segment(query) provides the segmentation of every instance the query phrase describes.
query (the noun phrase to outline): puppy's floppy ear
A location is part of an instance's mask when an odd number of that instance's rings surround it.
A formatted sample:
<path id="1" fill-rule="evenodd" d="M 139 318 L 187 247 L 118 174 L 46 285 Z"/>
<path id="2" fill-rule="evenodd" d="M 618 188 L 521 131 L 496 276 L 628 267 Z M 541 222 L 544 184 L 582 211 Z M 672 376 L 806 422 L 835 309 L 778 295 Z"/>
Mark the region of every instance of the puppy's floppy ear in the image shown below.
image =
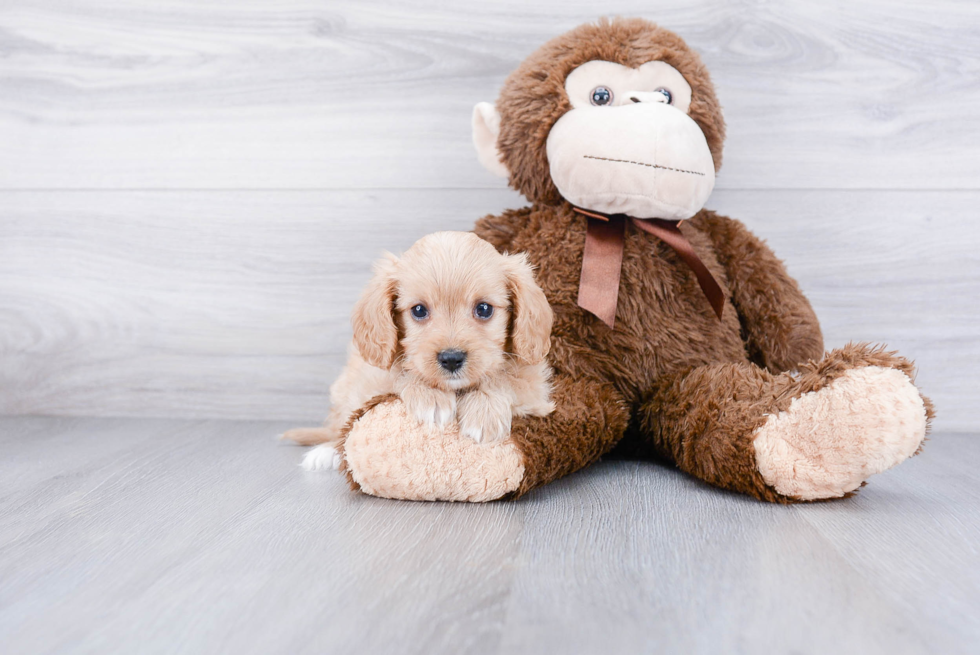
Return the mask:
<path id="1" fill-rule="evenodd" d="M 528 364 L 538 364 L 544 360 L 550 349 L 550 338 L 553 320 L 553 312 L 544 293 L 534 280 L 533 272 L 524 254 L 506 255 L 506 268 L 512 303 L 511 338 L 514 353 Z"/>
<path id="2" fill-rule="evenodd" d="M 374 275 L 355 305 L 351 320 L 354 342 L 359 352 L 366 362 L 374 366 L 385 369 L 391 368 L 398 346 L 398 331 L 395 319 L 396 282 L 395 267 L 399 259 L 387 252 L 374 266 Z"/>

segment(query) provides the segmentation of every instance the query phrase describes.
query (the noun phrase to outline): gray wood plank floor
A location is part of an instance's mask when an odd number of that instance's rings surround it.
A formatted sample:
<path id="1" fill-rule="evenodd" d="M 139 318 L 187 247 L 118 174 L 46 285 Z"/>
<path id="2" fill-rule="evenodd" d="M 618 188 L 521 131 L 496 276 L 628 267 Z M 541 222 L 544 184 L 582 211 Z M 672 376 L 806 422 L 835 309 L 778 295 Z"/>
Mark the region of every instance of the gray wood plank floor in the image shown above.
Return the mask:
<path id="1" fill-rule="evenodd" d="M 671 469 L 651 463 L 606 461 L 513 503 L 466 505 L 393 502 L 350 493 L 339 475 L 303 473 L 296 465 L 303 451 L 271 440 L 286 423 L 139 419 L 6 417 L 0 421 L 0 638 L 3 653 L 93 652 L 270 653 L 537 653 L 730 652 L 763 653 L 968 653 L 980 642 L 980 524 L 975 508 L 980 500 L 980 440 L 972 435 L 935 434 L 921 456 L 874 479 L 858 496 L 844 501 L 791 507 L 772 506 L 708 488 Z"/>

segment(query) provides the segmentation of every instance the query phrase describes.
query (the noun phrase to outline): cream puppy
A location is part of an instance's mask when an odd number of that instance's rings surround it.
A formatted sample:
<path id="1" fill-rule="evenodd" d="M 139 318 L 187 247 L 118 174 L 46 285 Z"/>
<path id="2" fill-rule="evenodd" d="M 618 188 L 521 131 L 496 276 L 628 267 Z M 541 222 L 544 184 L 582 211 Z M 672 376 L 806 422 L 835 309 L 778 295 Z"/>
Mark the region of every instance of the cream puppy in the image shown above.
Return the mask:
<path id="1" fill-rule="evenodd" d="M 545 416 L 554 409 L 550 399 L 551 370 L 544 360 L 549 350 L 553 314 L 545 296 L 536 283 L 524 255 L 504 255 L 470 232 L 438 232 L 419 239 L 400 259 L 389 254 L 375 265 L 375 274 L 355 306 L 352 317 L 353 334 L 348 363 L 330 390 L 332 407 L 324 427 L 289 430 L 283 437 L 304 445 L 325 444 L 307 453 L 303 466 L 310 470 L 340 465 L 333 445 L 351 414 L 376 395 L 397 394 L 420 422 L 440 426 L 457 420 L 461 433 L 479 442 L 500 440 L 509 436 L 512 416 Z"/>

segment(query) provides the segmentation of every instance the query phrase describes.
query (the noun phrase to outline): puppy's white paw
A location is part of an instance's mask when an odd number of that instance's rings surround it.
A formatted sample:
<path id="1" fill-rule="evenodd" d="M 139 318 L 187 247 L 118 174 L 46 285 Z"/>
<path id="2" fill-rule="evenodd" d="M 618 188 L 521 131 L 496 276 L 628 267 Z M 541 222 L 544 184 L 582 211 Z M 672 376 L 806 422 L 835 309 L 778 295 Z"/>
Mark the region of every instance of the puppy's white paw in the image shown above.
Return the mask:
<path id="1" fill-rule="evenodd" d="M 460 401 L 458 411 L 458 417 L 461 434 L 470 438 L 479 443 L 484 442 L 492 443 L 506 438 L 510 435 L 513 411 L 510 403 L 506 397 L 481 391 L 474 391 L 464 395 Z"/>
<path id="2" fill-rule="evenodd" d="M 341 462 L 341 456 L 334 446 L 327 444 L 322 444 L 309 450 L 305 455 L 301 465 L 304 470 L 309 471 L 315 471 L 333 469 L 339 469 Z"/>
<path id="3" fill-rule="evenodd" d="M 461 424 L 460 433 L 465 437 L 470 438 L 476 442 L 481 443 L 483 439 L 483 431 L 481 427 L 476 425 L 472 425 L 462 426 Z"/>
<path id="4" fill-rule="evenodd" d="M 414 385 L 403 390 L 401 396 L 403 401 L 415 417 L 424 424 L 444 427 L 456 419 L 456 397 L 454 393 L 447 392 L 418 385 Z"/>
<path id="5" fill-rule="evenodd" d="M 491 418 L 482 424 L 477 422 L 461 421 L 460 426 L 460 430 L 461 434 L 472 439 L 478 443 L 492 443 L 506 439 L 510 435 L 511 429 L 511 421 L 496 420 Z"/>
<path id="6" fill-rule="evenodd" d="M 447 397 L 438 399 L 434 407 L 432 413 L 432 423 L 438 426 L 443 427 L 455 420 L 456 416 L 456 404 L 454 395 L 447 395 Z"/>

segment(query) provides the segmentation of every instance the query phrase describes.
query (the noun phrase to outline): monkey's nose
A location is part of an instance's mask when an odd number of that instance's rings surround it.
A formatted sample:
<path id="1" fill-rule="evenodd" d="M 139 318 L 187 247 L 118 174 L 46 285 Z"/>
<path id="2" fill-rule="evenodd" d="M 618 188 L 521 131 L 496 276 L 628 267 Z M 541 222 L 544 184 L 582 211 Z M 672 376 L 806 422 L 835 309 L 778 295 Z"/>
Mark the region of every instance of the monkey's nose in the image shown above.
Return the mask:
<path id="1" fill-rule="evenodd" d="M 466 359 L 467 353 L 461 350 L 455 349 L 440 351 L 437 356 L 437 360 L 442 368 L 448 372 L 452 373 L 458 370 L 462 366 Z"/>

